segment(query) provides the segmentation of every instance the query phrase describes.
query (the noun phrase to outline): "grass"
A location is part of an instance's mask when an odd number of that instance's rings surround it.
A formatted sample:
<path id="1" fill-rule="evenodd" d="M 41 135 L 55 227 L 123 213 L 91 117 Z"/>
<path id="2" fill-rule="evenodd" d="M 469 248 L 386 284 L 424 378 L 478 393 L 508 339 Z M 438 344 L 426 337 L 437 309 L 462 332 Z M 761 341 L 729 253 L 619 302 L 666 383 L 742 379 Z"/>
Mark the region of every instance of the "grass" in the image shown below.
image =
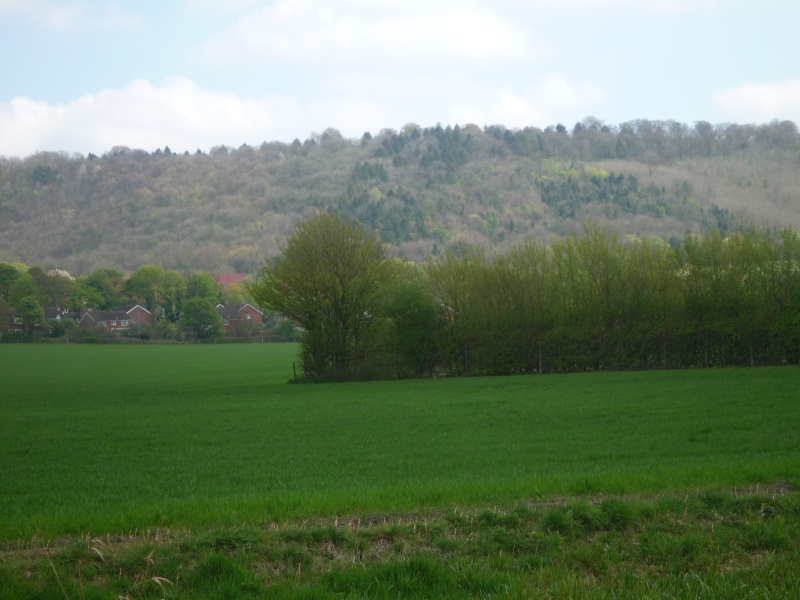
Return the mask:
<path id="1" fill-rule="evenodd" d="M 133 346 L 0 345 L 0 597 L 470 597 L 764 597 L 797 597 L 800 530 L 800 454 L 798 386 L 800 372 L 796 367 L 404 381 L 324 385 L 288 385 L 296 349 L 293 345 Z"/>
<path id="2" fill-rule="evenodd" d="M 431 506 L 469 504 L 562 494 L 627 493 L 741 486 L 778 481 L 797 483 L 800 470 L 799 404 L 795 396 L 800 373 L 796 368 L 718 370 L 411 381 L 326 385 L 288 385 L 294 348 L 290 345 L 121 347 L 0 345 L 3 369 L 0 432 L 0 502 L 3 506 L 0 539 L 130 530 L 160 526 L 196 526 L 273 521 L 312 515 L 407 511 Z"/>
<path id="3" fill-rule="evenodd" d="M 370 520 L 318 519 L 259 528 L 248 526 L 207 530 L 200 533 L 162 529 L 139 536 L 78 538 L 53 548 L 29 547 L 5 551 L 0 569 L 0 598 L 138 598 L 161 597 L 202 598 L 488 598 L 796 598 L 800 592 L 800 494 L 774 487 L 768 492 L 691 494 L 588 501 L 584 499 L 545 503 L 527 502 L 494 509 L 390 516 Z"/>

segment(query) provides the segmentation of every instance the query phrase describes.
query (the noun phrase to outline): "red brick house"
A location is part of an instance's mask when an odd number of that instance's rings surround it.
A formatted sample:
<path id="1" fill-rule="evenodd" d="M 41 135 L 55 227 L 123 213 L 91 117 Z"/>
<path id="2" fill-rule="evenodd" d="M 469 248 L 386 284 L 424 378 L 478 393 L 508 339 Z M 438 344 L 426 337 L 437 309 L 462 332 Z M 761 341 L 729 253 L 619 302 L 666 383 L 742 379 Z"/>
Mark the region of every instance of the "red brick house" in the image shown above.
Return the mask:
<path id="1" fill-rule="evenodd" d="M 252 332 L 256 329 L 260 329 L 263 323 L 264 316 L 262 312 L 250 304 L 246 303 L 237 307 L 229 307 L 219 304 L 215 306 L 227 334 L 234 337 L 240 337 Z"/>
<path id="2" fill-rule="evenodd" d="M 101 327 L 110 332 L 122 332 L 127 331 L 136 326 L 146 326 L 152 324 L 152 315 L 147 309 L 138 304 L 133 306 L 107 311 L 103 311 L 91 309 L 87 309 L 81 312 L 77 321 L 80 326 L 89 329 Z"/>
<path id="3" fill-rule="evenodd" d="M 22 318 L 17 316 L 16 309 L 12 308 L 9 312 L 7 318 L 4 329 L 6 333 L 11 334 L 17 334 L 24 333 L 24 327 Z"/>
<path id="4" fill-rule="evenodd" d="M 8 313 L 6 322 L 4 327 L 0 332 L 1 336 L 3 332 L 11 334 L 20 334 L 25 332 L 25 329 L 22 318 L 17 315 L 17 309 L 11 308 Z M 56 308 L 44 308 L 43 313 L 45 317 L 45 321 L 50 321 L 77 320 L 79 313 L 69 311 L 64 309 Z M 49 328 L 47 328 L 45 323 L 36 329 L 45 331 Z"/>

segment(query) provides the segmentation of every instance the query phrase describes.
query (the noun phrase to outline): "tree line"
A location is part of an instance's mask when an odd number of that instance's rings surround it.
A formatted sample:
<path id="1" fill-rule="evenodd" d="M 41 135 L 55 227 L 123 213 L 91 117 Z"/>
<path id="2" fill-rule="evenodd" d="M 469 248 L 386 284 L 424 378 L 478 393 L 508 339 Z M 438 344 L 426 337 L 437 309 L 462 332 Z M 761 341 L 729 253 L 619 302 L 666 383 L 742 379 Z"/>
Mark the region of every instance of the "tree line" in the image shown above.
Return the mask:
<path id="1" fill-rule="evenodd" d="M 44 308 L 53 308 L 77 313 L 85 309 L 107 311 L 138 303 L 149 310 L 153 319 L 149 325 L 134 332 L 139 337 L 166 340 L 215 337 L 223 333 L 221 320 L 215 308 L 217 304 L 236 305 L 248 300 L 246 285 L 240 283 L 222 287 L 206 272 L 182 273 L 153 264 L 142 266 L 127 276 L 117 269 L 101 268 L 87 275 L 74 278 L 66 271 L 55 269 L 45 271 L 41 266 L 28 267 L 24 264 L 0 262 L 0 326 L 4 327 L 12 314 L 18 319 L 26 335 L 47 333 L 54 338 L 68 334 L 72 321 L 46 324 Z M 72 327 L 74 334 L 80 333 Z"/>
<path id="2" fill-rule="evenodd" d="M 492 253 L 467 245 L 455 246 L 420 266 L 389 257 L 383 244 L 362 225 L 335 214 L 322 213 L 302 222 L 282 246 L 280 255 L 265 265 L 250 292 L 260 305 L 287 315 L 304 330 L 300 357 L 305 381 L 323 381 L 344 379 L 545 373 L 598 370 L 797 364 L 800 360 L 800 236 L 792 229 L 741 228 L 724 236 L 718 231 L 689 235 L 681 242 L 671 244 L 659 238 L 623 238 L 593 227 L 549 244 L 527 240 L 506 253 Z"/>

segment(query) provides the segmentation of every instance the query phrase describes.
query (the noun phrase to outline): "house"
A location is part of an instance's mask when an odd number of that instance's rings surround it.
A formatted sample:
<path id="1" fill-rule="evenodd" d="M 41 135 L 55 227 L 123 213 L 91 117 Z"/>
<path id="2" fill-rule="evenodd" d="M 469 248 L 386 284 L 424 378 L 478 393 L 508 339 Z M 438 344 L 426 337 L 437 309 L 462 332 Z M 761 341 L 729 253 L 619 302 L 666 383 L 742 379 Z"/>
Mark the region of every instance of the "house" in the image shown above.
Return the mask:
<path id="1" fill-rule="evenodd" d="M 250 304 L 246 303 L 236 307 L 229 307 L 219 304 L 215 307 L 227 334 L 234 337 L 240 337 L 252 333 L 254 329 L 260 329 L 264 320 L 263 312 L 259 310 Z"/>
<path id="2" fill-rule="evenodd" d="M 43 310 L 46 321 L 57 321 L 59 322 L 70 319 L 77 322 L 82 313 L 59 308 L 44 308 Z"/>
<path id="3" fill-rule="evenodd" d="M 108 311 L 104 311 L 89 309 L 82 311 L 78 319 L 78 324 L 82 327 L 89 329 L 101 327 L 110 332 L 122 332 L 127 331 L 136 326 L 144 326 L 152 324 L 152 316 L 150 311 L 140 305 L 136 305 Z"/>
<path id="4" fill-rule="evenodd" d="M 12 334 L 19 334 L 24 333 L 24 328 L 23 319 L 17 315 L 16 309 L 12 308 L 8 313 L 7 317 L 7 321 L 4 329 L 5 333 Z"/>
<path id="5" fill-rule="evenodd" d="M 26 329 L 21 316 L 19 316 L 16 308 L 11 308 L 8 313 L 5 325 L 0 333 L 19 334 L 25 333 Z M 46 321 L 60 321 L 70 319 L 77 320 L 79 313 L 69 311 L 65 309 L 55 308 L 45 308 L 43 311 Z M 37 327 L 40 331 L 43 328 Z M 45 331 L 49 328 L 45 327 Z"/>

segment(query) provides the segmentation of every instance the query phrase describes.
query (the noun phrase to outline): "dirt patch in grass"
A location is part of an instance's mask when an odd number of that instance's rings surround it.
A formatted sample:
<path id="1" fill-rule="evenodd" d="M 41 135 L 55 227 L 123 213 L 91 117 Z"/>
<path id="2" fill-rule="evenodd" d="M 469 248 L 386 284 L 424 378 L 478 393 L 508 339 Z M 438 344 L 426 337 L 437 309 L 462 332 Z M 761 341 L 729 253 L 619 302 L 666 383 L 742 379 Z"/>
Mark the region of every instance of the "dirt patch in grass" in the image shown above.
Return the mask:
<path id="1" fill-rule="evenodd" d="M 392 525 L 397 525 L 424 530 L 426 526 L 446 520 L 474 520 L 482 513 L 506 514 L 524 507 L 534 510 L 548 510 L 568 507 L 576 502 L 585 502 L 593 506 L 599 506 L 607 501 L 636 502 L 644 505 L 656 503 L 660 499 L 668 498 L 677 500 L 718 495 L 724 498 L 760 497 L 769 498 L 798 494 L 798 487 L 789 482 L 781 481 L 724 490 L 711 490 L 661 493 L 661 494 L 569 496 L 524 499 L 511 506 L 455 506 L 449 510 L 435 509 L 420 512 L 353 515 L 322 516 L 279 523 L 275 522 L 260 526 L 247 523 L 245 527 L 271 532 L 286 530 L 310 531 L 331 528 L 356 531 L 368 531 Z M 84 544 L 89 547 L 123 548 L 145 544 L 164 545 L 194 539 L 209 533 L 182 529 L 161 527 L 120 534 L 61 536 L 52 541 L 39 537 L 7 543 L 0 547 L 0 557 L 28 555 L 32 557 L 39 555 L 47 555 L 69 546 Z"/>

